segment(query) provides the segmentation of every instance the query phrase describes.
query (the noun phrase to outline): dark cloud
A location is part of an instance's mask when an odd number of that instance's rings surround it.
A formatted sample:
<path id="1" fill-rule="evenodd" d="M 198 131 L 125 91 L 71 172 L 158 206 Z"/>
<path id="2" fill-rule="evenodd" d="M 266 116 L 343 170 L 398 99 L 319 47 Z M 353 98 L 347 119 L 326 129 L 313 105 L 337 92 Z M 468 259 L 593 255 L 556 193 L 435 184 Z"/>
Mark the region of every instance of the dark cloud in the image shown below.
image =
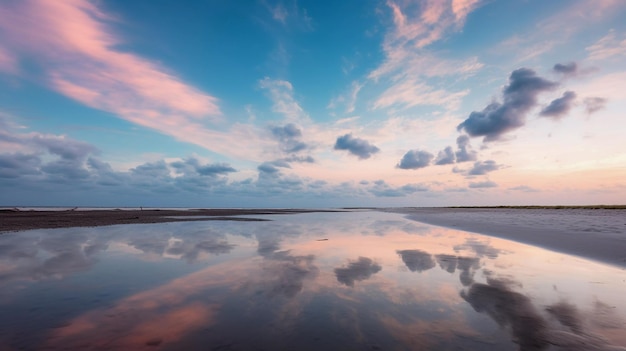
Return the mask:
<path id="1" fill-rule="evenodd" d="M 538 190 L 528 186 L 522 185 L 519 186 L 508 188 L 508 190 L 518 191 L 527 192 L 538 192 Z"/>
<path id="2" fill-rule="evenodd" d="M 435 160 L 435 165 L 443 165 L 452 164 L 456 162 L 456 159 L 455 154 L 452 148 L 453 147 L 448 146 L 443 150 L 439 152 L 436 159 Z"/>
<path id="3" fill-rule="evenodd" d="M 70 139 L 61 136 L 37 134 L 17 134 L 8 142 L 30 149 L 36 149 L 36 151 L 28 154 L 23 153 L 5 154 L 0 154 L 0 177 L 17 179 L 26 176 L 41 176 L 29 178 L 33 181 L 45 180 L 54 184 L 74 184 L 78 181 L 88 180 L 91 174 L 85 166 L 85 161 L 89 155 L 99 152 L 92 144 Z M 44 153 L 54 156 L 51 160 L 44 162 Z"/>
<path id="4" fill-rule="evenodd" d="M 564 64 L 558 63 L 553 66 L 553 70 L 558 73 L 560 73 L 566 76 L 571 76 L 576 75 L 578 71 L 578 67 L 576 63 L 574 62 L 569 62 L 571 63 L 566 63 Z"/>
<path id="5" fill-rule="evenodd" d="M 583 100 L 583 103 L 588 114 L 591 114 L 605 108 L 607 101 L 607 99 L 600 97 L 588 97 Z"/>
<path id="6" fill-rule="evenodd" d="M 537 96 L 542 92 L 554 89 L 558 84 L 537 76 L 533 70 L 525 68 L 521 68 L 512 72 L 509 78 L 509 84 L 503 89 L 503 103 L 495 102 L 488 105 L 484 110 L 479 112 L 475 111 L 471 113 L 469 117 L 456 128 L 460 131 L 464 131 L 472 137 L 483 136 L 485 142 L 494 141 L 499 139 L 506 133 L 525 125 L 526 114 L 537 104 Z"/>
<path id="7" fill-rule="evenodd" d="M 341 283 L 347 286 L 353 287 L 355 282 L 365 280 L 369 278 L 374 274 L 380 271 L 382 267 L 371 259 L 366 257 L 359 257 L 357 261 L 350 261 L 346 267 L 341 267 L 334 270 L 337 280 Z"/>
<path id="8" fill-rule="evenodd" d="M 86 179 L 90 177 L 90 172 L 83 167 L 82 163 L 79 163 L 73 160 L 60 159 L 55 161 L 50 162 L 40 167 L 41 170 L 51 176 L 51 180 L 55 181 L 66 182 L 72 182 L 76 180 Z"/>
<path id="9" fill-rule="evenodd" d="M 88 166 L 96 171 L 101 172 L 114 172 L 114 171 L 111 166 L 107 163 L 99 160 L 95 158 L 88 158 L 87 163 Z"/>
<path id="10" fill-rule="evenodd" d="M 198 167 L 197 169 L 198 173 L 202 175 L 209 176 L 221 175 L 233 172 L 236 172 L 236 169 L 225 163 L 217 163 L 213 164 L 210 164 Z"/>
<path id="11" fill-rule="evenodd" d="M 275 160 L 277 161 L 265 162 L 257 167 L 259 171 L 257 181 L 249 184 L 239 183 L 233 183 L 229 188 L 228 193 L 238 192 L 236 185 L 240 185 L 243 187 L 238 191 L 248 195 L 263 196 L 268 196 L 296 192 L 301 192 L 306 190 L 306 185 L 311 182 L 295 175 L 285 174 L 281 170 L 291 168 L 289 164 L 283 160 Z"/>
<path id="12" fill-rule="evenodd" d="M 360 159 L 367 159 L 381 150 L 379 148 L 371 144 L 367 141 L 363 139 L 353 137 L 352 134 L 347 134 L 337 138 L 334 148 L 336 150 L 346 150 L 351 153 L 355 155 Z"/>
<path id="13" fill-rule="evenodd" d="M 301 131 L 296 125 L 292 124 L 287 124 L 287 125 L 280 127 L 272 127 L 271 130 L 272 133 L 277 139 L 282 140 L 293 138 L 296 138 L 302 136 L 302 132 Z"/>
<path id="14" fill-rule="evenodd" d="M 577 96 L 575 92 L 571 91 L 566 91 L 563 96 L 554 100 L 547 106 L 541 110 L 540 115 L 545 117 L 549 117 L 557 119 L 568 113 L 574 105 Z"/>
<path id="15" fill-rule="evenodd" d="M 0 178 L 18 178 L 27 175 L 35 175 L 40 173 L 39 167 L 42 162 L 39 156 L 32 154 L 15 153 L 13 154 L 0 154 Z"/>
<path id="16" fill-rule="evenodd" d="M 295 153 L 301 151 L 307 148 L 309 146 L 307 144 L 299 140 L 302 136 L 302 131 L 294 124 L 290 123 L 283 126 L 270 127 L 270 130 L 273 136 L 280 142 L 281 148 L 284 152 Z"/>
<path id="17" fill-rule="evenodd" d="M 65 160 L 84 160 L 89 154 L 93 154 L 98 152 L 97 148 L 90 144 L 85 142 L 69 139 L 63 137 L 47 135 L 39 135 L 39 134 L 32 137 L 32 143 L 45 149 L 51 154 L 59 156 Z"/>
<path id="18" fill-rule="evenodd" d="M 457 150 L 453 151 L 452 147 L 448 146 L 443 150 L 439 152 L 435 161 L 435 165 L 443 165 L 466 162 L 469 161 L 475 161 L 477 158 L 477 153 L 471 149 L 470 138 L 466 135 L 460 135 L 456 140 L 457 146 Z"/>
<path id="19" fill-rule="evenodd" d="M 459 163 L 470 161 L 475 161 L 477 157 L 477 153 L 471 149 L 470 138 L 466 135 L 460 135 L 456 140 L 457 145 L 458 149 L 455 154 L 456 158 L 456 162 Z"/>
<path id="20" fill-rule="evenodd" d="M 469 184 L 469 188 L 491 188 L 499 186 L 496 183 L 492 181 L 484 181 L 482 182 L 470 182 Z"/>
<path id="21" fill-rule="evenodd" d="M 286 162 L 282 161 L 274 161 L 270 162 L 265 162 L 258 166 L 257 169 L 258 169 L 260 173 L 269 174 L 276 174 L 280 172 L 280 168 L 290 168 L 290 167 Z"/>
<path id="22" fill-rule="evenodd" d="M 383 180 L 378 180 L 369 185 L 368 191 L 372 194 L 378 197 L 400 197 L 412 194 L 416 192 L 424 192 L 429 190 L 429 187 L 419 184 L 408 184 L 398 187 L 393 187 L 388 184 Z"/>
<path id="23" fill-rule="evenodd" d="M 486 161 L 481 161 L 475 162 L 472 168 L 468 171 L 468 175 L 484 175 L 490 172 L 500 169 L 503 166 L 496 164 L 496 162 L 492 160 L 488 160 Z"/>
<path id="24" fill-rule="evenodd" d="M 430 163 L 434 157 L 432 154 L 426 151 L 416 150 L 409 150 L 403 157 L 396 167 L 402 169 L 417 169 L 427 167 Z"/>
<path id="25" fill-rule="evenodd" d="M 152 162 L 145 163 L 134 168 L 129 171 L 135 175 L 147 177 L 152 178 L 170 178 L 170 171 L 165 161 L 161 160 L 160 161 Z"/>
<path id="26" fill-rule="evenodd" d="M 287 157 L 282 159 L 284 161 L 290 163 L 290 162 L 305 163 L 315 163 L 315 159 L 311 156 L 309 155 L 305 156 L 291 155 Z"/>
<path id="27" fill-rule="evenodd" d="M 170 163 L 170 166 L 174 168 L 179 173 L 186 175 L 198 175 L 214 177 L 216 176 L 223 175 L 238 171 L 229 165 L 230 164 L 222 163 L 206 164 L 204 165 L 200 163 L 200 161 L 195 158 L 189 158 L 182 161 L 177 161 Z"/>
<path id="28" fill-rule="evenodd" d="M 435 262 L 430 254 L 426 252 L 419 250 L 398 250 L 397 253 L 401 256 L 402 260 L 410 271 L 415 272 L 420 272 L 428 270 L 435 267 Z"/>

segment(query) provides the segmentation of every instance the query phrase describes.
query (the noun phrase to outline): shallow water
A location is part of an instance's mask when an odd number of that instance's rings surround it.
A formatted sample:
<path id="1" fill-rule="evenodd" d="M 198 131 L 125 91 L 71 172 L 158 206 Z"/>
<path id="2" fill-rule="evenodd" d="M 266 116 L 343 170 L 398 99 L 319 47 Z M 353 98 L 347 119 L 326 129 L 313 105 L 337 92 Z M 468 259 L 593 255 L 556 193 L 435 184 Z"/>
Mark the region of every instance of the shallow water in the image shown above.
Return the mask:
<path id="1" fill-rule="evenodd" d="M 268 222 L 188 222 L 27 231 L 0 235 L 0 349 L 53 350 L 139 349 L 154 350 L 459 350 L 599 350 L 626 345 L 626 270 L 505 240 L 422 224 L 392 213 L 356 212 L 255 216 L 273 220 Z"/>

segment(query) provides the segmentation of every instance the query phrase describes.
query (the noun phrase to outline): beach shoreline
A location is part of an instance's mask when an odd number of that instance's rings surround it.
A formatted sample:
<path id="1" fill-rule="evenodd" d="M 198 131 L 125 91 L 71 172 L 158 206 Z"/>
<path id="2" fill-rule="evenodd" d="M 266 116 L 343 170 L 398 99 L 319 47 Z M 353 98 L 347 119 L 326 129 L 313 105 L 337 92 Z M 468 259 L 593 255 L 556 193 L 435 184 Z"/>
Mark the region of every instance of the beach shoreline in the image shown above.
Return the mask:
<path id="1" fill-rule="evenodd" d="M 456 229 L 509 240 L 540 247 L 554 251 L 586 258 L 620 267 L 626 269 L 626 209 L 588 209 L 580 208 L 558 209 L 488 208 L 383 208 L 374 210 L 403 214 L 409 219 L 432 225 Z M 266 215 L 320 212 L 343 212 L 351 209 L 191 209 L 181 210 L 165 209 L 123 210 L 117 209 L 109 210 L 21 211 L 4 209 L 0 211 L 0 234 L 37 229 L 48 229 L 78 227 L 93 227 L 124 224 L 139 224 L 193 221 L 227 220 L 234 221 L 262 221 L 267 219 L 254 218 L 255 215 Z"/>
<path id="2" fill-rule="evenodd" d="M 472 232 L 479 234 L 501 238 L 581 257 L 620 267 L 626 269 L 626 210 L 618 209 L 543 209 L 495 208 L 395 208 L 386 211 L 404 214 L 409 219 L 432 225 Z"/>
<path id="3" fill-rule="evenodd" d="M 250 217 L 238 217 L 244 216 L 287 214 L 318 212 L 341 212 L 341 210 L 282 209 L 210 209 L 168 210 L 153 209 L 135 210 L 96 210 L 34 211 L 0 210 L 0 233 L 15 232 L 37 229 L 48 229 L 78 227 L 93 227 L 124 224 L 138 224 L 192 221 L 224 220 L 237 221 L 262 221 L 267 220 Z"/>

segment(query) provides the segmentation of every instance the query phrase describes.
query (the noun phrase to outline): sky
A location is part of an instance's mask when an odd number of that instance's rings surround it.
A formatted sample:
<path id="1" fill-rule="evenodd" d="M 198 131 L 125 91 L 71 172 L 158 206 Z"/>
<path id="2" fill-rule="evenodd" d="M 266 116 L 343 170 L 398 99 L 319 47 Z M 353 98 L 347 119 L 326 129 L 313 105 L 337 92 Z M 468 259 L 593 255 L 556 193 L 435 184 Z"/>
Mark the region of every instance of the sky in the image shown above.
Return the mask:
<path id="1" fill-rule="evenodd" d="M 619 0 L 355 0 L 337 1 L 253 0 L 247 1 L 0 0 L 0 206 L 293 207 L 620 204 L 626 199 L 626 137 L 626 2 Z"/>

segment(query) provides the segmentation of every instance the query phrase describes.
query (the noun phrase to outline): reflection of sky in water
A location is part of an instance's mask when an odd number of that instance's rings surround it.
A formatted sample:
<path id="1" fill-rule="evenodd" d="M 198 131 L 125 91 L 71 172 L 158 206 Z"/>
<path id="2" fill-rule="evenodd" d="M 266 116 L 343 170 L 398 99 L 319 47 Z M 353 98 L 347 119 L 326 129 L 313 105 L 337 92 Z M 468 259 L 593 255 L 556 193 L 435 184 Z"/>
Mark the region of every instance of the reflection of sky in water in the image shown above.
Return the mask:
<path id="1" fill-rule="evenodd" d="M 595 350 L 617 350 L 610 345 L 626 346 L 625 302 L 626 274 L 624 270 L 495 238 L 421 224 L 390 213 L 362 212 L 354 213 L 322 213 L 264 216 L 272 222 L 193 222 L 30 231 L 0 235 L 0 349 L 161 349 L 166 350 L 213 349 L 236 350 L 261 349 L 366 349 Z"/>

